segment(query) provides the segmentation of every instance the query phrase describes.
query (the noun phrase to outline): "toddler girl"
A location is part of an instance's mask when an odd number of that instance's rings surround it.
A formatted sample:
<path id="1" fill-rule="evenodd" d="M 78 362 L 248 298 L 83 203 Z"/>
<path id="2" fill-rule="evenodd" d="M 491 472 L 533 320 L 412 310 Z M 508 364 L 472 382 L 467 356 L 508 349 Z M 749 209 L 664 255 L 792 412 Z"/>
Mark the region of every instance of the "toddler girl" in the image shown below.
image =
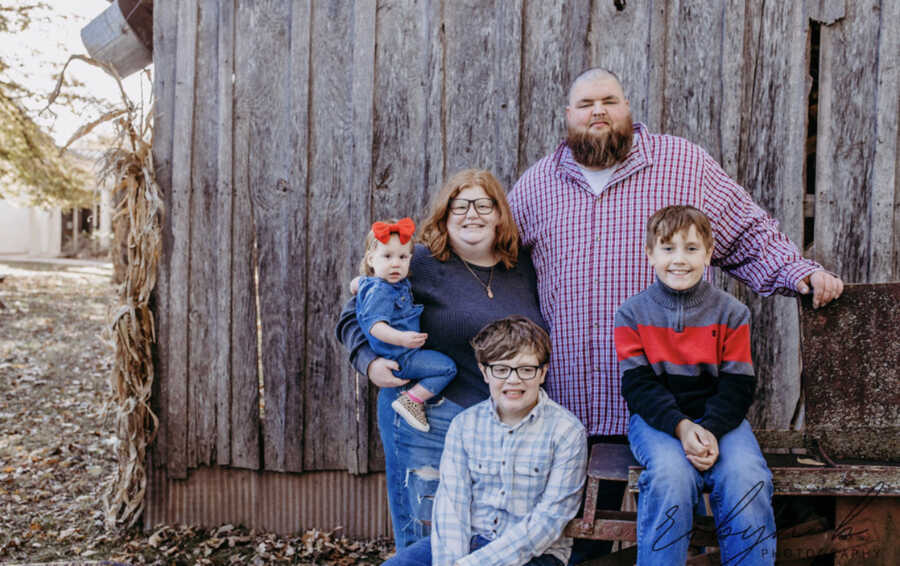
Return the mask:
<path id="1" fill-rule="evenodd" d="M 412 427 L 426 433 L 429 427 L 423 403 L 442 391 L 456 374 L 456 366 L 452 359 L 436 351 L 420 349 L 427 339 L 427 334 L 419 332 L 419 317 L 423 309 L 421 305 L 414 304 L 410 284 L 407 277 L 413 252 L 412 237 L 416 227 L 409 217 L 398 221 L 375 222 L 366 238 L 366 252 L 360 266 L 362 277 L 358 279 L 356 310 L 358 321 L 372 348 L 379 356 L 396 361 L 401 368 L 393 373 L 400 379 L 418 380 L 416 384 L 399 396 L 392 404 L 392 408 Z"/>

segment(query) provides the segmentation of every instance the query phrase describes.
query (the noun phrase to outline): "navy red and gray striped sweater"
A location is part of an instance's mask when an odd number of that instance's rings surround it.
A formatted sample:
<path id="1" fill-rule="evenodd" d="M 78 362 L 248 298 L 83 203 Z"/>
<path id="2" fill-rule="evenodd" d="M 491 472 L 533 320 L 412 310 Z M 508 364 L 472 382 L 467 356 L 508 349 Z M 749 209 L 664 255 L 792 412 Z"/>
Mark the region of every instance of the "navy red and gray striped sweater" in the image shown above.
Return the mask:
<path id="1" fill-rule="evenodd" d="M 690 289 L 679 291 L 669 288 L 658 279 L 652 286 L 625 301 L 615 315 L 615 343 L 622 380 L 622 394 L 631 413 L 636 413 L 655 428 L 673 435 L 677 424 L 684 418 L 695 421 L 719 438 L 740 424 L 753 400 L 756 381 L 752 363 L 750 346 L 749 309 L 735 298 L 703 280 Z"/>

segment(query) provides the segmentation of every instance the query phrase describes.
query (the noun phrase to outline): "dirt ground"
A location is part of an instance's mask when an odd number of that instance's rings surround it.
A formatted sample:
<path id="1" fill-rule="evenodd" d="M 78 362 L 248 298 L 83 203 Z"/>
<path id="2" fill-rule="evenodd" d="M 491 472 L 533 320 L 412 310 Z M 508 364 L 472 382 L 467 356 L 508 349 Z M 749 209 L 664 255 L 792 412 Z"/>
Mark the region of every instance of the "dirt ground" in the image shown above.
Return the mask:
<path id="1" fill-rule="evenodd" d="M 291 538 L 250 531 L 240 526 L 224 525 L 212 530 L 170 525 L 145 534 L 140 528 L 110 533 L 104 528 L 103 495 L 115 466 L 114 449 L 117 443 L 111 417 L 104 411 L 113 349 L 101 338 L 115 291 L 109 280 L 109 269 L 98 267 L 55 267 L 32 264 L 0 263 L 0 563 L 100 561 L 128 564 L 379 564 L 393 550 L 389 541 L 354 541 L 333 533 L 310 531 Z"/>

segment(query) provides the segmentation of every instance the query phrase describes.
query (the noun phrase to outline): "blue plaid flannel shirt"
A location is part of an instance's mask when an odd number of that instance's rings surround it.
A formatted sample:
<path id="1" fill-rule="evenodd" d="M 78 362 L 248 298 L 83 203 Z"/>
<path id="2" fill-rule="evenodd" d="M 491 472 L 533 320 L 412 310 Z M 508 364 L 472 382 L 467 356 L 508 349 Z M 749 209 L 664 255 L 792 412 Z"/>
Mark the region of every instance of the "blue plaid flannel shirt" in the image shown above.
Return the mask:
<path id="1" fill-rule="evenodd" d="M 522 421 L 512 427 L 501 422 L 490 398 L 459 414 L 451 423 L 446 438 L 440 466 L 440 483 L 435 497 L 431 541 L 433 566 L 512 566 L 525 564 L 531 558 L 549 553 L 566 563 L 571 552 L 572 539 L 561 535 L 565 525 L 577 513 L 586 476 L 587 446 L 585 429 L 574 415 L 554 401 L 541 388 L 538 403 Z M 470 540 L 477 534 L 492 541 L 470 554 Z"/>

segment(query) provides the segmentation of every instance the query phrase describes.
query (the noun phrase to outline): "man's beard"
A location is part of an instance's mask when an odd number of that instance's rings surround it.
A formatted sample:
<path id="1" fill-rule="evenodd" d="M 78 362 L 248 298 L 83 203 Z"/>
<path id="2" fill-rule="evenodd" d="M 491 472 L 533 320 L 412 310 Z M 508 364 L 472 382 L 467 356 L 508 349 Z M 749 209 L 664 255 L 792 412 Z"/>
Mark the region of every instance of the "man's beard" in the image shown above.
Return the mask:
<path id="1" fill-rule="evenodd" d="M 611 125 L 607 130 L 592 134 L 588 128 L 576 131 L 569 127 L 566 143 L 571 149 L 574 159 L 580 164 L 588 167 L 609 168 L 625 160 L 631 150 L 633 139 L 632 121 L 630 114 L 620 128 L 616 128 Z"/>

